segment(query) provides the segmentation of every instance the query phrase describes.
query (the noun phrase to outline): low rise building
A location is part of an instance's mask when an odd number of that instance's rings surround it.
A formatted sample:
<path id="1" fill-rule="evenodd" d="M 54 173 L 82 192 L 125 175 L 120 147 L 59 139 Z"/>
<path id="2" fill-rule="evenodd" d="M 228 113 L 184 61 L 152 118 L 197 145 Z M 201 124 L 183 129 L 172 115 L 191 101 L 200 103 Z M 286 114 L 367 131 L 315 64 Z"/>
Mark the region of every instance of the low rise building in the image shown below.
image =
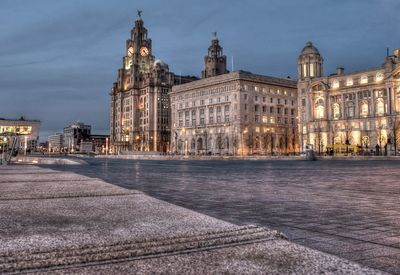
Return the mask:
<path id="1" fill-rule="evenodd" d="M 41 124 L 40 120 L 28 120 L 23 117 L 19 119 L 10 119 L 0 118 L 0 134 L 4 134 L 4 135 L 8 133 L 17 135 L 19 138 L 19 145 L 18 143 L 19 148 L 24 149 L 26 148 L 29 151 L 36 150 L 38 144 L 39 138 L 39 132 Z"/>
<path id="2" fill-rule="evenodd" d="M 91 133 L 91 126 L 80 122 L 76 122 L 66 126 L 63 130 L 64 142 L 64 147 L 67 148 L 68 152 L 74 152 L 78 150 L 81 143 L 81 142 L 86 140 L 90 137 Z"/>
<path id="3" fill-rule="evenodd" d="M 52 135 L 47 136 L 49 137 L 48 138 L 49 149 L 53 151 L 62 151 L 64 148 L 64 135 L 61 133 L 56 133 Z"/>

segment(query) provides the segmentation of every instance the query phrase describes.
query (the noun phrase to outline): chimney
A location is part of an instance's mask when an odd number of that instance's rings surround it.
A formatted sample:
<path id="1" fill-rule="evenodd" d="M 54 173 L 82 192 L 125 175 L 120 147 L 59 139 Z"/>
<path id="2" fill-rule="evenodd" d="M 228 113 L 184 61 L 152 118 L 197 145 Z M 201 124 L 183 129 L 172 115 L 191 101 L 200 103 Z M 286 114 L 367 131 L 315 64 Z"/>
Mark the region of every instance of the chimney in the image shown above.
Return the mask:
<path id="1" fill-rule="evenodd" d="M 341 75 L 344 74 L 344 68 L 343 67 L 340 67 L 336 68 L 336 73 L 337 75 Z"/>

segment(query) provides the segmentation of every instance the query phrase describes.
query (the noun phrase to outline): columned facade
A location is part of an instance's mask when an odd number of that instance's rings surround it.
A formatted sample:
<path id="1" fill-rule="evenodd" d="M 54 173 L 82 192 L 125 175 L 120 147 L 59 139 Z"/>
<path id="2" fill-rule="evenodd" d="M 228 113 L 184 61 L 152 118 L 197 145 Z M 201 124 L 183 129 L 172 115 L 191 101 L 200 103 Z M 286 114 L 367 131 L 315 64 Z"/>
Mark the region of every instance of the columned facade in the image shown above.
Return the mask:
<path id="1" fill-rule="evenodd" d="M 304 151 L 307 144 L 312 144 L 317 153 L 339 155 L 369 154 L 382 155 L 393 154 L 398 150 L 400 139 L 400 73 L 399 50 L 395 50 L 392 56 L 387 56 L 385 62 L 381 67 L 350 73 L 345 73 L 343 68 L 338 68 L 335 74 L 327 76 L 322 75 L 323 60 L 316 48 L 309 42 L 303 49 L 298 59 L 298 90 L 299 134 L 301 138 L 301 146 Z M 310 67 L 314 67 L 314 73 L 309 73 Z"/>
<path id="2" fill-rule="evenodd" d="M 298 135 L 296 118 L 297 114 L 296 109 L 297 104 L 296 81 L 291 80 L 259 75 L 241 71 L 236 71 L 229 73 L 212 77 L 173 87 L 171 95 L 172 126 L 171 153 L 183 155 L 264 155 L 293 153 L 298 152 Z"/>

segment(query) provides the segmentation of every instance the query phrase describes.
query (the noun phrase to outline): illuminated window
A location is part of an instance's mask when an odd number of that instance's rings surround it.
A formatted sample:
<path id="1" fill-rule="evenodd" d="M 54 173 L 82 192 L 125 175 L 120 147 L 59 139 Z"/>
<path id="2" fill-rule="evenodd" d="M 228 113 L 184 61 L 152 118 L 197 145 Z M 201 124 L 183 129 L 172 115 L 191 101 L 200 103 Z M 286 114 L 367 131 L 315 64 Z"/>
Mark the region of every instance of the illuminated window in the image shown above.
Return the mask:
<path id="1" fill-rule="evenodd" d="M 333 118 L 336 120 L 340 118 L 340 107 L 338 103 L 334 103 L 333 106 Z"/>
<path id="2" fill-rule="evenodd" d="M 263 116 L 262 119 L 263 124 L 264 123 L 268 123 L 268 117 L 267 116 Z"/>
<path id="3" fill-rule="evenodd" d="M 332 88 L 337 89 L 335 88 L 339 88 L 339 81 L 338 80 L 334 80 L 332 83 Z"/>
<path id="4" fill-rule="evenodd" d="M 360 79 L 360 84 L 367 84 L 368 82 L 368 76 L 366 75 L 362 75 Z"/>
<path id="5" fill-rule="evenodd" d="M 379 72 L 377 73 L 375 78 L 376 82 L 379 82 L 383 80 L 384 78 L 384 76 L 382 72 Z"/>
<path id="6" fill-rule="evenodd" d="M 383 115 L 385 111 L 383 99 L 381 98 L 380 97 L 377 101 L 376 107 L 377 105 L 377 112 L 376 110 L 377 115 Z"/>
<path id="7" fill-rule="evenodd" d="M 361 106 L 361 111 L 360 115 L 365 117 L 368 116 L 369 112 L 369 109 L 368 102 L 364 101 Z"/>
<path id="8" fill-rule="evenodd" d="M 348 78 L 346 81 L 346 86 L 352 86 L 353 84 L 353 79 L 352 78 Z"/>
<path id="9" fill-rule="evenodd" d="M 315 112 L 316 110 L 316 117 L 317 119 L 321 119 L 324 118 L 325 112 L 324 101 L 323 99 L 319 99 L 316 103 L 315 106 L 316 104 Z"/>
<path id="10" fill-rule="evenodd" d="M 314 77 L 314 64 L 310 64 L 310 77 Z"/>
<path id="11" fill-rule="evenodd" d="M 303 76 L 306 77 L 307 77 L 307 68 L 306 64 L 303 64 Z"/>

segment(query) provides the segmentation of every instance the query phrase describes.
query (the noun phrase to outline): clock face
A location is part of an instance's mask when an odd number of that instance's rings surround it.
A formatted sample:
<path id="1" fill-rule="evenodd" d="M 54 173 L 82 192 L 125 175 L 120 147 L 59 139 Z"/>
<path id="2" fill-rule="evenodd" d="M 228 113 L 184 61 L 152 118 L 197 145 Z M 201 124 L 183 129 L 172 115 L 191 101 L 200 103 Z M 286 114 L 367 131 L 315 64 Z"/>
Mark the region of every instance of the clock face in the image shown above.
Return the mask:
<path id="1" fill-rule="evenodd" d="M 145 57 L 146 56 L 149 54 L 149 51 L 147 47 L 142 47 L 141 46 L 140 51 L 141 56 Z"/>
<path id="2" fill-rule="evenodd" d="M 132 48 L 131 46 L 128 50 L 128 56 L 132 56 L 134 52 L 133 46 Z"/>

